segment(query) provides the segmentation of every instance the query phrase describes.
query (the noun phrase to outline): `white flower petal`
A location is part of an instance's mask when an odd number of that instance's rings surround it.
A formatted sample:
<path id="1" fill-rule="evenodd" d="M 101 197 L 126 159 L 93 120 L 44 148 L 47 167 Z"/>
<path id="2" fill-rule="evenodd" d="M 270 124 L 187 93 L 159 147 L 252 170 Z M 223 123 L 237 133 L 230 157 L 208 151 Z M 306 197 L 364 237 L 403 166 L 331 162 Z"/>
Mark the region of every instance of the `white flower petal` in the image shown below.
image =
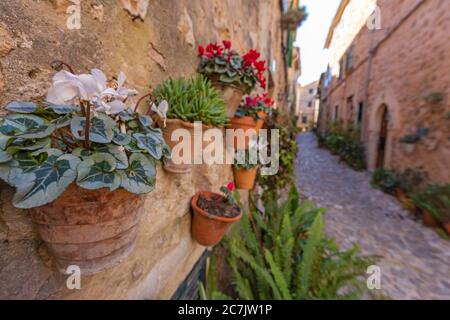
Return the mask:
<path id="1" fill-rule="evenodd" d="M 118 81 L 118 88 L 120 89 L 124 84 L 126 80 L 126 76 L 121 70 L 120 73 L 119 72 L 117 83 Z"/>
<path id="2" fill-rule="evenodd" d="M 78 81 L 78 76 L 75 75 L 67 71 L 63 70 L 61 70 L 55 74 L 53 78 L 53 82 L 60 81 Z"/>
<path id="3" fill-rule="evenodd" d="M 97 94 L 101 92 L 98 88 L 96 79 L 92 75 L 84 74 L 80 74 L 79 77 L 80 82 L 84 91 L 87 95 L 89 98 L 95 94 Z"/>
<path id="4" fill-rule="evenodd" d="M 107 78 L 106 76 L 101 70 L 97 69 L 92 69 L 91 72 L 92 75 L 97 83 L 97 84 L 99 91 L 104 91 L 107 87 Z"/>
<path id="5" fill-rule="evenodd" d="M 168 102 L 165 100 L 164 100 L 159 104 L 158 108 L 161 113 L 165 115 L 164 116 L 167 114 L 169 107 Z"/>
<path id="6" fill-rule="evenodd" d="M 47 101 L 51 103 L 58 104 L 62 104 L 71 102 L 75 99 L 80 98 L 80 89 L 76 81 L 58 81 L 52 86 L 48 92 L 47 97 Z"/>
<path id="7" fill-rule="evenodd" d="M 115 100 L 107 104 L 109 105 L 111 114 L 116 114 L 126 109 L 126 105 L 121 101 L 119 100 Z"/>

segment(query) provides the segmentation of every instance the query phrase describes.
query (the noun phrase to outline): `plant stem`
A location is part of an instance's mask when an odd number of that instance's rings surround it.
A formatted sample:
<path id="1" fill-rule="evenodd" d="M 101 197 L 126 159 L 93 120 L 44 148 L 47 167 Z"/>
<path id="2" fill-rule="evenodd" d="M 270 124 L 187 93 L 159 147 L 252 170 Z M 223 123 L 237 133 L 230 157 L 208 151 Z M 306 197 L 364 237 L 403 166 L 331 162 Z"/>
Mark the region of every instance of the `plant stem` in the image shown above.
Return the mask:
<path id="1" fill-rule="evenodd" d="M 55 70 L 60 69 L 64 66 L 73 74 L 75 73 L 73 69 L 69 64 L 64 62 L 60 60 L 55 60 L 51 62 L 52 69 L 53 67 Z"/>
<path id="2" fill-rule="evenodd" d="M 152 94 L 153 93 L 149 93 L 145 95 L 140 98 L 137 102 L 134 109 L 134 112 L 137 112 L 137 110 L 140 104 L 145 98 L 150 97 L 151 97 L 152 102 L 154 100 Z"/>
<path id="3" fill-rule="evenodd" d="M 89 134 L 90 128 L 90 113 L 91 109 L 89 104 L 87 104 L 86 107 L 86 117 L 85 134 L 85 141 L 84 139 L 85 144 L 85 148 L 88 149 L 90 148 Z"/>

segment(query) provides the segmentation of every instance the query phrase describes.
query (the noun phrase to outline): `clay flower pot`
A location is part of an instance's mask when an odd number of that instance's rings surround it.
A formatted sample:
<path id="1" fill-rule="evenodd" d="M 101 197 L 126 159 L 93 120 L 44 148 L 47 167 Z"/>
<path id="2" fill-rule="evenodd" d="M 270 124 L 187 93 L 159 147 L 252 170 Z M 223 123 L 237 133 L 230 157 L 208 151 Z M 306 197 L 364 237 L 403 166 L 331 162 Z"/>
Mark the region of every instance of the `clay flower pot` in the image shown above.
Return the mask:
<path id="1" fill-rule="evenodd" d="M 232 84 L 227 83 L 220 81 L 218 76 L 208 76 L 212 84 L 217 90 L 221 92 L 222 99 L 224 100 L 227 105 L 227 117 L 232 118 L 235 114 L 244 95 L 247 89 L 246 85 L 240 85 L 240 86 Z"/>
<path id="2" fill-rule="evenodd" d="M 442 226 L 449 236 L 450 234 L 450 222 L 445 222 L 447 223 L 443 223 Z"/>
<path id="3" fill-rule="evenodd" d="M 404 208 L 410 210 L 414 210 L 415 206 L 414 203 L 403 190 L 399 189 L 396 189 L 395 194 L 397 198 L 401 203 Z"/>
<path id="4" fill-rule="evenodd" d="M 179 143 L 182 141 L 171 141 L 172 134 L 175 130 L 180 129 L 184 129 L 189 131 L 191 139 L 190 143 L 191 147 L 191 156 L 189 157 L 189 161 L 175 164 L 171 159 L 168 164 L 164 165 L 164 169 L 171 173 L 182 174 L 191 173 L 192 164 L 194 163 L 194 141 L 202 141 L 202 149 L 204 146 L 203 138 L 200 134 L 197 138 L 194 129 L 194 124 L 190 123 L 177 119 L 166 119 L 166 127 L 163 126 L 161 122 L 159 125 L 163 134 L 163 136 L 168 146 L 172 149 Z M 203 131 L 212 127 L 203 125 L 202 128 Z M 183 158 L 183 152 L 180 152 L 180 157 Z"/>
<path id="5" fill-rule="evenodd" d="M 255 182 L 257 171 L 257 167 L 248 170 L 244 169 L 238 169 L 235 167 L 233 167 L 234 177 L 237 189 L 248 190 L 249 190 L 253 189 Z"/>
<path id="6" fill-rule="evenodd" d="M 262 128 L 264 124 L 265 120 L 265 119 L 267 116 L 267 114 L 263 111 L 258 111 L 257 114 L 259 118 L 259 119 L 256 120 L 256 126 L 258 130 Z"/>
<path id="7" fill-rule="evenodd" d="M 426 210 L 424 210 L 423 213 L 423 223 L 427 226 L 432 227 L 436 227 L 438 226 L 438 222 L 437 221 L 431 214 L 431 213 Z"/>
<path id="8" fill-rule="evenodd" d="M 31 216 L 37 226 L 37 230 L 62 271 L 70 265 L 76 265 L 80 267 L 82 274 L 93 274 L 115 266 L 123 261 L 133 249 L 137 233 L 138 223 L 142 214 L 142 209 L 146 196 L 132 194 L 122 189 L 111 192 L 107 189 L 87 190 L 72 184 L 58 199 L 51 203 L 43 206 L 31 209 Z"/>
<path id="9" fill-rule="evenodd" d="M 191 228 L 191 232 L 194 239 L 200 244 L 204 246 L 213 246 L 220 242 L 221 240 L 228 231 L 233 223 L 239 221 L 242 217 L 242 211 L 238 216 L 231 218 L 222 217 L 210 214 L 197 206 L 198 199 L 202 193 L 207 199 L 211 199 L 213 197 L 218 197 L 225 198 L 219 194 L 204 191 L 206 192 L 198 192 L 191 200 L 191 206 L 193 210 L 193 218 Z"/>
<path id="10" fill-rule="evenodd" d="M 245 136 L 244 145 L 242 146 L 238 144 L 239 139 L 236 136 L 234 139 L 234 147 L 237 151 L 237 149 L 248 149 L 250 141 L 250 137 L 257 136 L 259 132 L 259 128 L 257 128 L 257 123 L 254 118 L 249 116 L 243 117 L 234 117 L 230 119 L 230 128 L 235 130 L 238 129 L 242 129 Z"/>

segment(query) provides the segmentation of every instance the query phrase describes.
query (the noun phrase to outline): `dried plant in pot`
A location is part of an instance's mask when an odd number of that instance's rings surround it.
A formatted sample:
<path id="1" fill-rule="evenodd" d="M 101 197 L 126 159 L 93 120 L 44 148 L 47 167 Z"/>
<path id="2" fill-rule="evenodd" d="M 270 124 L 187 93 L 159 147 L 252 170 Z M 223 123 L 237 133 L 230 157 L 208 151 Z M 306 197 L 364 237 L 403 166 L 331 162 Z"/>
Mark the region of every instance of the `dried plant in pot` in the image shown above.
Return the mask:
<path id="1" fill-rule="evenodd" d="M 6 108 L 12 113 L 0 118 L 0 178 L 17 189 L 13 199 L 13 205 L 19 208 L 29 209 L 40 234 L 59 266 L 64 269 L 69 265 L 79 265 L 83 274 L 95 273 L 120 263 L 132 250 L 146 194 L 153 190 L 156 182 L 156 164 L 170 157 L 170 151 L 164 141 L 161 131 L 152 127 L 152 118 L 137 113 L 125 104 L 137 93 L 124 87 L 125 76 L 122 72 L 114 81 L 108 83 L 106 76 L 99 69 L 93 69 L 90 74 L 74 74 L 70 67 L 71 72 L 60 70 L 54 77 L 45 102 L 10 102 Z"/>
<path id="2" fill-rule="evenodd" d="M 249 93 L 258 86 L 265 89 L 266 85 L 266 80 L 264 74 L 266 70 L 266 62 L 260 59 L 260 54 L 255 50 L 250 50 L 247 54 L 241 55 L 236 51 L 231 49 L 231 41 L 223 41 L 222 45 L 211 43 L 204 47 L 199 45 L 199 53 L 200 63 L 198 68 L 198 72 L 208 77 L 216 88 L 220 90 L 225 101 L 228 107 L 227 114 L 228 117 L 233 117 L 244 94 Z"/>
<path id="3" fill-rule="evenodd" d="M 204 140 L 201 136 L 195 138 L 194 122 L 200 122 L 203 130 L 214 127 L 222 127 L 226 125 L 228 120 L 226 116 L 226 107 L 218 91 L 212 87 L 209 81 L 201 75 L 198 75 L 194 78 L 186 79 L 181 77 L 175 80 L 170 79 L 159 85 L 155 89 L 152 94 L 152 105 L 151 109 L 155 112 L 158 123 L 163 133 L 165 140 L 171 148 L 174 148 L 173 159 L 164 166 L 165 170 L 172 173 L 189 173 L 194 162 L 194 142 Z M 178 129 L 183 129 L 189 131 L 190 143 L 190 155 L 185 157 L 183 149 L 178 152 L 177 146 L 180 141 L 172 138 Z"/>
<path id="4" fill-rule="evenodd" d="M 229 183 L 226 187 L 222 187 L 221 190 L 226 196 L 206 191 L 197 193 L 192 199 L 191 204 L 193 211 L 193 216 L 191 228 L 192 237 L 200 244 L 204 246 L 212 246 L 218 244 L 229 230 L 233 223 L 239 221 L 242 217 L 242 211 L 230 193 L 234 190 L 234 183 Z"/>

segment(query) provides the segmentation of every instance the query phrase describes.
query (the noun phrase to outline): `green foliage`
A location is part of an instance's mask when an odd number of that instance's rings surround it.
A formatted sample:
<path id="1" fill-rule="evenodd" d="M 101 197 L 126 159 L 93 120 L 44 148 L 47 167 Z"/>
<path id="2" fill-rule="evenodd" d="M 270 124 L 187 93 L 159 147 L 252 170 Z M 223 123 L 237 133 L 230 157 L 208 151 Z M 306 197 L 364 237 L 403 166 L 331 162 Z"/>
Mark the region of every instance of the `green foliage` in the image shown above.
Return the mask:
<path id="1" fill-rule="evenodd" d="M 271 129 L 279 129 L 279 170 L 276 175 L 258 176 L 258 182 L 265 190 L 281 190 L 292 185 L 294 181 L 294 171 L 295 167 L 294 163 L 298 150 L 296 139 L 298 132 L 296 125 L 296 120 L 288 114 L 283 113 L 277 109 L 274 109 L 266 120 L 266 127 L 268 130 L 268 141 L 271 142 Z M 271 153 L 271 148 L 269 143 L 268 149 Z"/>
<path id="2" fill-rule="evenodd" d="M 419 128 L 414 134 L 406 135 L 399 139 L 401 143 L 410 144 L 414 144 L 419 142 L 420 140 L 428 135 L 430 130 L 427 128 Z"/>
<path id="3" fill-rule="evenodd" d="M 425 174 L 419 171 L 415 171 L 411 169 L 407 169 L 403 172 L 399 173 L 398 171 L 381 168 L 379 168 L 373 171 L 371 182 L 372 186 L 381 190 L 386 193 L 390 194 L 394 194 L 397 189 L 401 190 L 408 194 L 417 191 L 421 186 L 424 180 Z"/>
<path id="4" fill-rule="evenodd" d="M 445 223 L 450 222 L 450 184 L 445 185 L 430 185 L 422 191 L 412 194 L 412 198 L 416 206 L 421 209 L 427 211 L 435 218 L 439 221 Z"/>
<path id="5" fill-rule="evenodd" d="M 341 130 L 336 124 L 331 126 L 331 130 L 324 136 L 319 136 L 319 143 L 328 148 L 331 152 L 340 156 L 340 159 L 356 170 L 366 170 L 365 153 L 365 148 L 363 143 L 359 139 L 359 130 L 354 128 L 347 130 Z"/>
<path id="6" fill-rule="evenodd" d="M 160 130 L 153 128 L 151 119 L 128 109 L 121 112 L 118 117 L 104 113 L 103 111 L 91 112 L 89 134 L 89 145 L 85 142 L 86 117 L 79 106 L 67 105 L 38 104 L 31 102 L 12 102 L 6 106 L 12 114 L 0 117 L 0 178 L 12 186 L 16 187 L 16 193 L 12 202 L 18 208 L 30 208 L 40 206 L 54 201 L 71 183 L 76 182 L 80 187 L 88 189 L 108 188 L 112 190 L 121 187 L 132 193 L 147 193 L 154 188 L 156 177 L 156 165 L 159 160 L 164 160 L 170 157 L 170 151 L 163 138 Z"/>
<path id="7" fill-rule="evenodd" d="M 361 257 L 357 247 L 344 251 L 340 251 L 336 244 L 325 236 L 322 214 L 325 210 L 317 208 L 312 202 L 299 202 L 299 194 L 294 186 L 289 193 L 287 201 L 279 204 L 277 198 L 270 192 L 264 205 L 265 213 L 255 210 L 251 215 L 245 214 L 240 224 L 239 232 L 226 239 L 225 246 L 228 253 L 228 261 L 232 272 L 235 298 L 246 300 L 255 299 L 259 300 L 274 299 L 359 299 L 366 290 L 366 284 L 363 277 L 369 265 L 374 264 L 374 257 Z M 210 299 L 217 295 L 213 290 Z M 208 285 L 209 289 L 215 286 Z"/>
<path id="8" fill-rule="evenodd" d="M 254 168 L 258 167 L 258 150 L 256 145 L 254 146 L 249 146 L 249 148 L 245 150 L 237 150 L 235 155 L 234 160 L 233 166 L 238 169 L 250 170 Z"/>
<path id="9" fill-rule="evenodd" d="M 223 101 L 219 92 L 213 88 L 210 82 L 201 75 L 196 76 L 198 77 L 187 79 L 181 77 L 175 80 L 170 79 L 157 86 L 153 92 L 153 94 L 158 104 L 165 100 L 169 103 L 169 109 L 167 115 L 168 119 L 179 119 L 188 122 L 200 121 L 206 125 L 223 126 L 227 123 L 226 108 L 225 102 Z"/>

